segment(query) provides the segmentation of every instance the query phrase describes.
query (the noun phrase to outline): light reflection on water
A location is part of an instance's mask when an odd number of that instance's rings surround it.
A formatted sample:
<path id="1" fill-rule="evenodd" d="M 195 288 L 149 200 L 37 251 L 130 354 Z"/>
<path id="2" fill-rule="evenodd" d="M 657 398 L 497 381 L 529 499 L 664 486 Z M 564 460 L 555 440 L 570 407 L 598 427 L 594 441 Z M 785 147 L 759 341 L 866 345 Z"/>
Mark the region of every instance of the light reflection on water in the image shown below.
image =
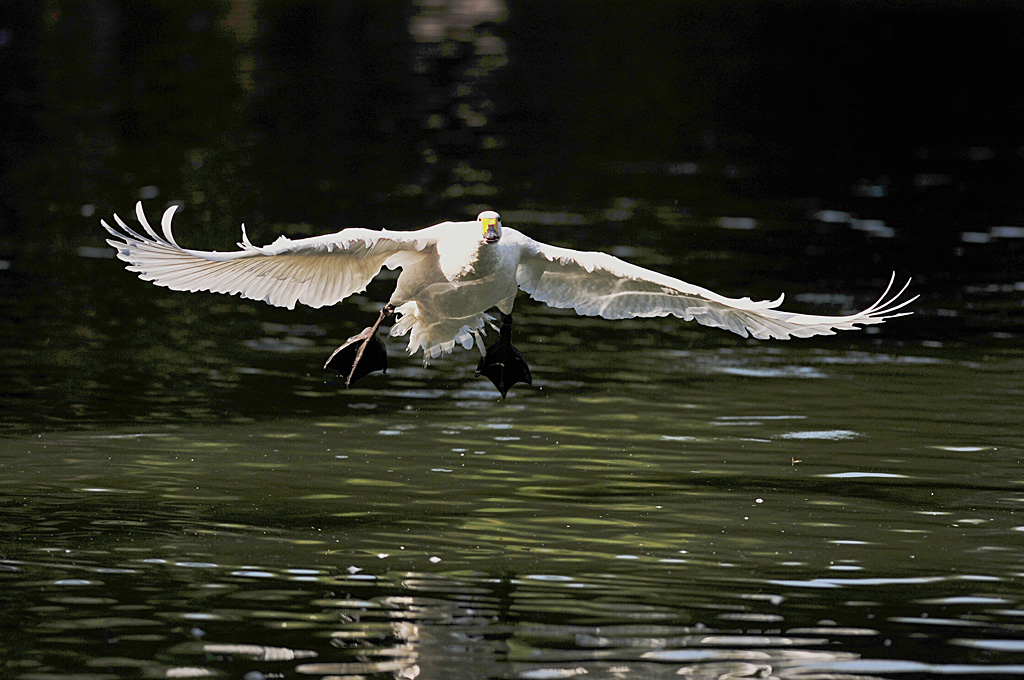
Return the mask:
<path id="1" fill-rule="evenodd" d="M 332 393 L 332 406 L 308 417 L 239 424 L 206 422 L 50 433 L 0 440 L 5 539 L 1 546 L 5 618 L 26 622 L 3 651 L 16 678 L 65 671 L 98 673 L 103 677 L 197 677 L 200 672 L 431 677 L 458 669 L 461 677 L 564 677 L 637 673 L 644 677 L 808 677 L 957 673 L 1024 674 L 1015 649 L 1024 610 L 1020 594 L 1021 449 L 1001 396 L 998 376 L 1020 368 L 1012 356 L 965 362 L 939 357 L 920 362 L 883 352 L 675 351 L 637 349 L 635 359 L 649 374 L 624 381 L 606 374 L 579 385 L 563 374 L 590 368 L 594 355 L 562 369 L 534 337 L 530 352 L 549 378 L 501 403 L 478 383 L 440 380 L 434 369 L 398 369 L 371 388 Z M 721 361 L 741 361 L 755 368 L 810 366 L 819 376 L 783 370 L 740 375 L 717 369 Z M 949 423 L 943 405 L 955 384 L 959 422 Z"/>
<path id="2" fill-rule="evenodd" d="M 50 592 L 47 603 L 28 613 L 23 631 L 39 639 L 33 658 L 17 662 L 30 678 L 35 661 L 74 669 L 79 654 L 88 655 L 98 642 L 111 652 L 86 664 L 110 677 L 129 677 L 143 669 L 146 675 L 197 677 L 201 670 L 239 675 L 248 671 L 308 675 L 407 672 L 403 677 L 457 673 L 458 677 L 570 677 L 570 672 L 604 675 L 631 671 L 646 677 L 720 677 L 762 669 L 760 677 L 821 677 L 815 673 L 845 671 L 844 677 L 911 672 L 1021 674 L 1013 656 L 1020 644 L 1013 621 L 1022 611 L 1004 609 L 1009 597 L 916 599 L 915 616 L 900 616 L 896 600 L 930 592 L 960 592 L 985 578 L 972 576 L 760 582 L 741 575 L 728 581 L 703 579 L 697 572 L 670 579 L 637 575 L 521 573 L 487 574 L 462 566 L 432 571 L 387 571 L 369 566 L 288 568 L 122 557 L 124 566 L 112 569 L 90 566 L 88 556 L 3 565 L 33 579 L 42 571 L 59 577 L 34 582 Z M 942 644 L 997 653 L 980 664 L 943 664 Z M 665 598 L 636 601 L 636 589 L 665 587 Z M 930 648 L 932 663 L 903 660 Z M 832 608 L 814 607 L 808 592 L 829 600 Z M 119 650 L 148 650 L 152 655 L 118 656 Z M 1000 628 L 1005 638 L 991 638 Z"/>

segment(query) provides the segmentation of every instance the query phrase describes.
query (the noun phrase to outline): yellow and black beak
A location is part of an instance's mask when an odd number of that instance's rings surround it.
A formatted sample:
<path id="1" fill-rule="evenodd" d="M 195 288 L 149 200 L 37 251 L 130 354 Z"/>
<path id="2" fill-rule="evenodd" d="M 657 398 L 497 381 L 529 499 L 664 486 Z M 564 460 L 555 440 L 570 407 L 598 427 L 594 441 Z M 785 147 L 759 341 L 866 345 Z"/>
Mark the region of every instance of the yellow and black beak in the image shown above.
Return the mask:
<path id="1" fill-rule="evenodd" d="M 482 217 L 480 220 L 482 227 L 482 235 L 484 242 L 491 244 L 496 243 L 501 238 L 500 227 L 500 218 L 496 217 Z"/>

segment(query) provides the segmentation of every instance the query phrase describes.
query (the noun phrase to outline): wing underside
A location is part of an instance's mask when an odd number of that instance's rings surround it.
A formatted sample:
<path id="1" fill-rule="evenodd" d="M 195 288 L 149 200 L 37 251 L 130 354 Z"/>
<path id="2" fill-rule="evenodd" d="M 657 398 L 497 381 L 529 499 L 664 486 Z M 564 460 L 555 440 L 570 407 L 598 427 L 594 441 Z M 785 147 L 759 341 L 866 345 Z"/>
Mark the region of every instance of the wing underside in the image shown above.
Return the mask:
<path id="1" fill-rule="evenodd" d="M 112 216 L 118 229 L 101 220 L 102 224 L 113 237 L 107 241 L 117 252 L 117 256 L 144 280 L 179 291 L 205 291 L 232 294 L 292 309 L 298 303 L 318 307 L 334 304 L 354 293 L 362 291 L 391 258 L 401 259 L 403 253 L 422 252 L 434 246 L 430 239 L 412 232 L 375 231 L 366 229 L 348 229 L 331 235 L 295 240 L 282 237 L 268 247 L 258 247 L 250 243 L 243 227 L 239 251 L 227 252 L 189 250 L 178 245 L 172 231 L 172 220 L 177 206 L 173 205 L 164 212 L 161 222 L 162 236 L 152 228 L 139 202 L 136 213 L 145 234 L 132 229 L 117 215 Z"/>
<path id="2" fill-rule="evenodd" d="M 604 253 L 578 251 L 550 246 L 528 239 L 517 275 L 518 285 L 532 297 L 553 307 L 574 309 L 578 314 L 613 319 L 672 316 L 731 331 L 744 337 L 784 339 L 832 334 L 840 330 L 853 330 L 910 313 L 898 311 L 916 299 L 899 300 L 909 285 L 909 281 L 894 293 L 894 274 L 884 292 L 875 303 L 857 313 L 839 316 L 810 315 L 788 312 L 778 309 L 783 299 L 756 301 L 746 298 L 729 298 L 700 287 L 629 263 Z"/>

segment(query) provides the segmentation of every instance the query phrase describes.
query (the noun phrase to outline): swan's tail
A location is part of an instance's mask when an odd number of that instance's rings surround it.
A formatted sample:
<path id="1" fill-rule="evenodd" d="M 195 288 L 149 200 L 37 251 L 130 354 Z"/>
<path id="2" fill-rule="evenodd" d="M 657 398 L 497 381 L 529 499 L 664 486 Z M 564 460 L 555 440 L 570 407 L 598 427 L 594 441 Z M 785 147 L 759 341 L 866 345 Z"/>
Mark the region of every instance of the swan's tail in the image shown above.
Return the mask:
<path id="1" fill-rule="evenodd" d="M 395 337 L 409 335 L 409 343 L 407 351 L 410 355 L 422 350 L 425 364 L 431 360 L 453 351 L 457 344 L 466 349 L 472 349 L 475 343 L 483 355 L 485 348 L 483 336 L 487 325 L 493 326 L 491 317 L 484 313 L 469 317 L 428 319 L 417 302 L 405 302 L 395 309 L 397 320 L 391 329 L 390 335 Z"/>

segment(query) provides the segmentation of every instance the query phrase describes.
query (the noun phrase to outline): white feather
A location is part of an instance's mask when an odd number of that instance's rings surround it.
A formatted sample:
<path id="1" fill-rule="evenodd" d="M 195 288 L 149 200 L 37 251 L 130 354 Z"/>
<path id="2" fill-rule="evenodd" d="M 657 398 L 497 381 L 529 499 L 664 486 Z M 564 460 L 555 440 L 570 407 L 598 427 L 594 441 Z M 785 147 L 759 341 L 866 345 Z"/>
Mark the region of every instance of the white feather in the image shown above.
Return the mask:
<path id="1" fill-rule="evenodd" d="M 629 263 L 605 253 L 576 251 L 544 244 L 515 233 L 522 243 L 522 254 L 517 274 L 518 286 L 534 298 L 556 308 L 571 308 L 581 315 L 598 316 L 609 319 L 673 316 L 732 331 L 744 337 L 784 339 L 832 334 L 838 330 L 854 330 L 859 325 L 875 324 L 910 312 L 897 312 L 917 297 L 897 302 L 910 282 L 889 298 L 895 274 L 884 293 L 873 305 L 858 313 L 845 316 L 823 316 L 792 313 L 776 309 L 783 301 L 782 296 L 773 301 L 753 301 L 749 298 L 729 298 L 692 284 Z"/>
<path id="2" fill-rule="evenodd" d="M 101 221 L 103 225 L 117 240 L 112 239 L 107 242 L 117 249 L 119 258 L 129 263 L 128 270 L 137 272 L 142 279 L 176 290 L 227 293 L 291 308 L 300 303 L 316 308 L 337 303 L 352 294 L 364 290 L 391 255 L 406 251 L 426 251 L 433 247 L 433 242 L 421 232 L 402 232 L 349 229 L 330 235 L 294 240 L 282 237 L 269 247 L 254 247 L 243 231 L 242 250 L 233 252 L 204 251 L 184 249 L 174 240 L 171 224 L 177 205 L 167 209 L 162 218 L 164 237 L 158 236 L 146 220 L 140 204 L 138 210 L 140 222 L 149 236 L 144 236 L 131 229 L 115 214 L 114 219 L 120 231 Z"/>
<path id="3" fill-rule="evenodd" d="M 498 243 L 484 243 L 478 221 L 447 222 L 410 232 L 352 228 L 328 235 L 292 240 L 282 236 L 269 246 L 253 246 L 243 226 L 239 252 L 189 250 L 178 246 L 171 227 L 177 205 L 167 208 L 161 219 L 162 238 L 151 226 L 139 202 L 136 213 L 145 235 L 133 230 L 115 214 L 116 229 L 101 220 L 120 259 L 143 279 L 175 290 L 229 293 L 292 309 L 298 302 L 315 308 L 332 305 L 365 288 L 384 266 L 402 269 L 391 302 L 398 316 L 391 335 L 409 335 L 409 352 L 422 351 L 425 361 L 452 351 L 456 345 L 482 347 L 482 335 L 492 318 L 486 312 L 495 307 L 510 314 L 518 288 L 545 304 L 607 319 L 673 316 L 760 339 L 806 337 L 854 329 L 910 313 L 898 311 L 917 298 L 899 301 L 910 281 L 890 297 L 894 276 L 882 296 L 866 310 L 846 316 L 823 316 L 792 313 L 778 309 L 783 297 L 770 301 L 730 298 L 600 252 L 584 252 L 542 244 L 512 229 L 504 229 Z"/>

